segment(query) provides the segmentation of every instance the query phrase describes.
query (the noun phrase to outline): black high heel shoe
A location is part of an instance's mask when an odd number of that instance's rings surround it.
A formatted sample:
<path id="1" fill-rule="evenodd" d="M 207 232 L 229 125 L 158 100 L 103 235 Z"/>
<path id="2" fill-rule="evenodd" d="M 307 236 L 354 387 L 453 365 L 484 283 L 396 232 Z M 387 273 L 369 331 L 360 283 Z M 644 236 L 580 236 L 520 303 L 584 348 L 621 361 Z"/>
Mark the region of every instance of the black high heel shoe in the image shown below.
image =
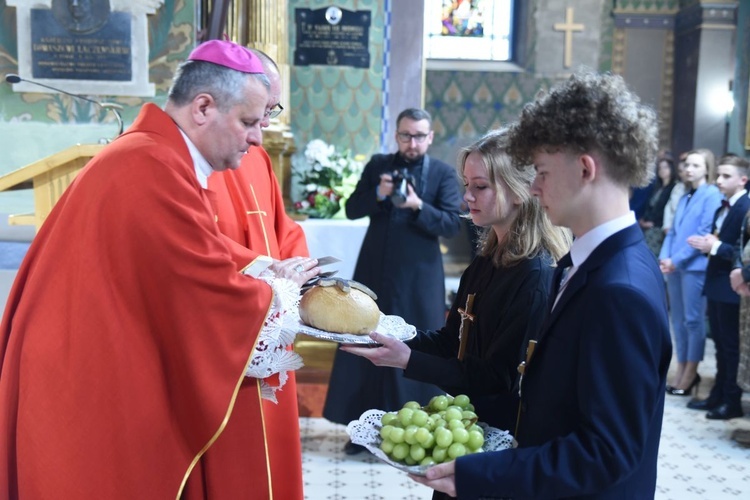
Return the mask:
<path id="1" fill-rule="evenodd" d="M 685 389 L 680 389 L 672 387 L 668 387 L 666 393 L 677 396 L 687 396 L 692 394 L 694 389 L 697 395 L 699 384 L 701 380 L 700 375 L 696 373 L 695 377 L 689 386 Z"/>

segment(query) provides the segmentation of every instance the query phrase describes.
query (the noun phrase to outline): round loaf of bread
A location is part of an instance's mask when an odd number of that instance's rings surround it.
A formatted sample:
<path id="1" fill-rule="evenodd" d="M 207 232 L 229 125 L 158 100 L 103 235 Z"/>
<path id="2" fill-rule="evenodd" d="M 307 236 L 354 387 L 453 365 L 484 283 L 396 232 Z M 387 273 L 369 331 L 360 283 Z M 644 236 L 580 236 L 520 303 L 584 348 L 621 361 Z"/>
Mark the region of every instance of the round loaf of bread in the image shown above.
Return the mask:
<path id="1" fill-rule="evenodd" d="M 374 300 L 365 293 L 353 287 L 347 292 L 342 291 L 338 286 L 314 286 L 301 296 L 299 311 L 300 317 L 305 324 L 324 331 L 336 333 L 347 333 L 365 335 L 377 328 L 380 316 L 380 311 Z"/>

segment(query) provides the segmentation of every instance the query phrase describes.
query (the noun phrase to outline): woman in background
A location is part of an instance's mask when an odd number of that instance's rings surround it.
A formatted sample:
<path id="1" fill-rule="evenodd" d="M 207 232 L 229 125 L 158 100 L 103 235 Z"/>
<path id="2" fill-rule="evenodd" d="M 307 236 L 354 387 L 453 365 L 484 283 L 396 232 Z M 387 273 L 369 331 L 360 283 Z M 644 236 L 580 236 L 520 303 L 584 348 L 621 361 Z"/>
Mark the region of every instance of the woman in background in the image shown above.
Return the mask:
<path id="1" fill-rule="evenodd" d="M 683 152 L 679 157 L 679 160 L 677 164 L 677 179 L 664 209 L 662 227 L 665 237 L 672 225 L 677 206 L 681 198 L 685 193 L 687 189 L 686 186 L 684 166 L 687 156 L 687 152 Z"/>
<path id="2" fill-rule="evenodd" d="M 687 397 L 698 385 L 701 379 L 697 371 L 699 362 L 703 359 L 706 333 L 705 329 L 706 299 L 702 292 L 705 279 L 705 272 L 708 260 L 707 256 L 687 243 L 688 236 L 705 235 L 710 232 L 716 211 L 721 205 L 723 197 L 717 187 L 711 183 L 715 177 L 715 161 L 712 151 L 705 149 L 697 149 L 689 152 L 686 159 L 684 173 L 688 191 L 679 201 L 672 226 L 667 234 L 659 256 L 660 268 L 667 278 L 671 320 L 677 361 L 677 368 L 672 383 L 667 386 L 667 393 Z"/>
<path id="3" fill-rule="evenodd" d="M 368 358 L 377 365 L 404 369 L 405 377 L 434 384 L 451 394 L 468 394 L 480 420 L 496 427 L 513 431 L 517 409 L 517 393 L 513 390 L 524 337 L 534 337 L 551 305 L 549 295 L 554 263 L 568 251 L 570 238 L 566 230 L 552 226 L 538 200 L 528 192 L 536 174 L 533 166 L 514 166 L 506 153 L 507 131 L 500 130 L 491 132 L 458 154 L 459 171 L 466 187 L 464 197 L 472 223 L 482 228 L 477 255 L 462 276 L 456 297 L 443 328 L 436 331 L 420 331 L 415 338 L 405 343 L 380 334 L 370 334 L 382 347 L 373 349 L 343 346 L 342 350 Z M 465 353 L 460 351 L 465 342 Z"/>
<path id="4" fill-rule="evenodd" d="M 663 224 L 665 208 L 677 181 L 677 170 L 671 157 L 666 155 L 659 158 L 657 162 L 657 181 L 654 185 L 649 197 L 643 216 L 638 222 L 643 231 L 647 244 L 654 254 L 658 257 L 665 235 L 662 227 Z"/>

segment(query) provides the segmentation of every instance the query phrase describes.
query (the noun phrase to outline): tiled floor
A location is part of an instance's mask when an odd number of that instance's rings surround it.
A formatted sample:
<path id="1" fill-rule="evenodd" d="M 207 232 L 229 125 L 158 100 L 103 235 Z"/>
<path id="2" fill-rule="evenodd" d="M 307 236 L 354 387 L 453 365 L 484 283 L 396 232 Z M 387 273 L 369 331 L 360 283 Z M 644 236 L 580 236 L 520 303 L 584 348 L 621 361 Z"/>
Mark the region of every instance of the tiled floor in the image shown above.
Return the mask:
<path id="1" fill-rule="evenodd" d="M 431 499 L 432 490 L 409 479 L 406 474 L 382 462 L 367 452 L 352 456 L 345 455 L 342 450 L 347 438 L 344 425 L 333 424 L 322 418 L 301 418 L 301 425 L 305 498 L 312 500 L 382 500 L 400 499 L 409 500 Z"/>
<path id="2" fill-rule="evenodd" d="M 748 416 L 726 422 L 706 420 L 704 413 L 686 409 L 685 404 L 689 398 L 667 396 L 659 458 L 658 483 L 655 497 L 659 500 L 714 500 L 750 498 L 750 448 L 742 447 L 730 438 L 735 429 L 750 429 L 750 394 L 745 394 L 744 405 Z M 366 453 L 351 457 L 343 454 L 342 448 L 347 439 L 344 426 L 333 424 L 321 418 L 301 418 L 301 426 L 305 488 L 305 498 L 309 500 L 414 500 L 431 498 L 431 490 L 408 479 L 405 474 L 383 463 Z M 704 396 L 710 388 L 714 371 L 712 343 L 708 341 L 706 359 L 699 370 L 704 379 L 701 392 Z"/>

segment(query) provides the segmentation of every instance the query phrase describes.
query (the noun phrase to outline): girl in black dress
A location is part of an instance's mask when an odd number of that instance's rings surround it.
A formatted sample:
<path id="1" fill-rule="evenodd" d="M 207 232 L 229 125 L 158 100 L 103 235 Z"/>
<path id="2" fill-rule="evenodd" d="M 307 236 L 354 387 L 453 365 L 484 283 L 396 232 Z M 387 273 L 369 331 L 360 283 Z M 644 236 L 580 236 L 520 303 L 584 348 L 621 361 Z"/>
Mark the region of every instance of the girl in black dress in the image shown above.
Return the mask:
<path id="1" fill-rule="evenodd" d="M 361 348 L 342 346 L 342 350 L 370 359 L 375 365 L 402 368 L 406 377 L 434 384 L 451 394 L 468 394 L 480 420 L 494 427 L 513 431 L 517 409 L 517 395 L 514 387 L 524 337 L 535 335 L 550 306 L 549 295 L 554 263 L 568 251 L 570 238 L 566 230 L 551 225 L 539 202 L 528 192 L 536 173 L 533 167 L 513 165 L 506 153 L 506 130 L 492 131 L 474 144 L 463 149 L 458 156 L 459 171 L 466 187 L 464 197 L 472 222 L 483 229 L 478 245 L 477 256 L 462 275 L 457 295 L 444 326 L 436 331 L 421 331 L 407 344 L 380 334 L 370 334 L 383 347 L 377 348 Z M 465 352 L 459 357 L 461 322 L 468 323 L 465 329 Z"/>

